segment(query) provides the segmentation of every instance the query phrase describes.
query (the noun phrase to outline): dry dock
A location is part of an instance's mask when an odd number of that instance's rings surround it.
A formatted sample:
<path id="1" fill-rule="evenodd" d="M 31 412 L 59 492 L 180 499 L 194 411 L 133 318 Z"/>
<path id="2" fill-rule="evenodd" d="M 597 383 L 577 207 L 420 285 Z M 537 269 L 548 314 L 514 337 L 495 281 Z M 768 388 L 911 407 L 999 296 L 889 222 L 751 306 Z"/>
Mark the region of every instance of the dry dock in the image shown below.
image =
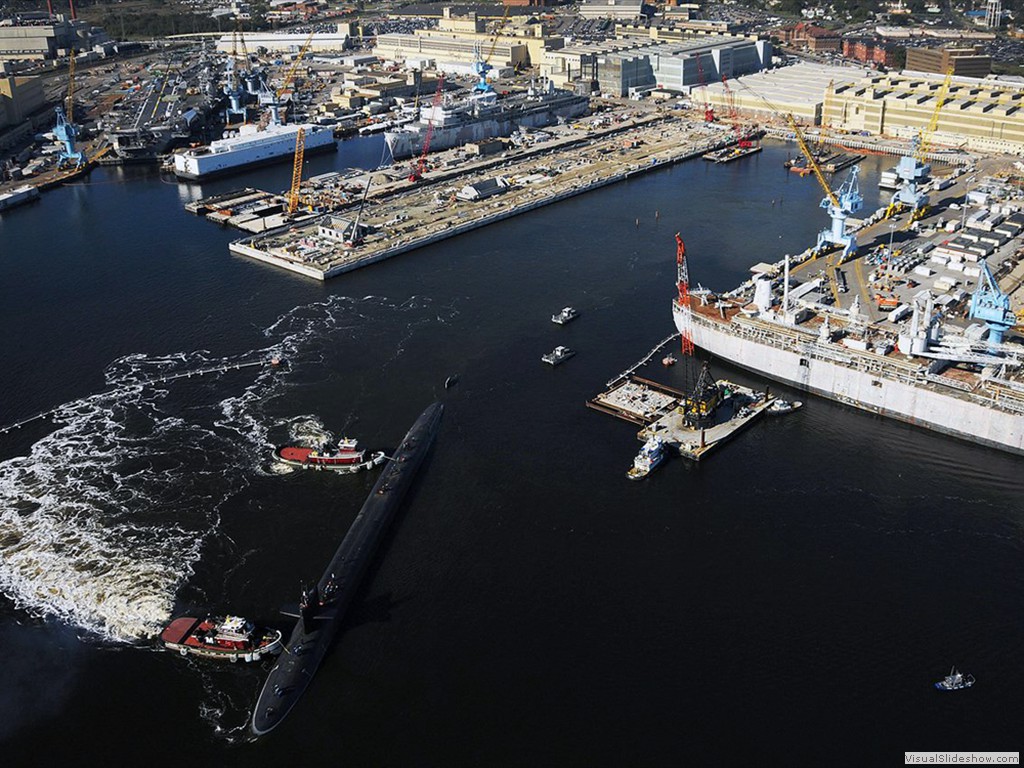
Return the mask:
<path id="1" fill-rule="evenodd" d="M 499 158 L 428 172 L 430 183 L 410 184 L 393 171 L 372 174 L 372 185 L 383 185 L 359 214 L 359 206 L 232 243 L 229 250 L 316 279 L 323 280 L 634 176 L 700 155 L 734 142 L 732 132 L 722 127 L 662 115 L 626 120 L 608 131 L 591 131 L 578 126 L 559 126 L 550 130 L 552 138 L 528 151 L 512 151 Z M 358 219 L 357 237 L 351 237 Z"/>

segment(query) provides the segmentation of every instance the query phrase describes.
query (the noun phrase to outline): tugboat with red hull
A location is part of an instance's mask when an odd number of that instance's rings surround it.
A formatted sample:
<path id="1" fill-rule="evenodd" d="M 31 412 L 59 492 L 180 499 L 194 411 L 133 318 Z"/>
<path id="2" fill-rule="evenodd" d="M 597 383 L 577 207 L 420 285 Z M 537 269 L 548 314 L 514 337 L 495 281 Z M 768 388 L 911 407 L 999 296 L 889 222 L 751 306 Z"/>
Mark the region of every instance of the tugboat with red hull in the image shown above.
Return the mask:
<path id="1" fill-rule="evenodd" d="M 271 671 L 256 703 L 251 724 L 252 732 L 258 736 L 266 734 L 278 725 L 293 708 L 314 676 L 342 621 L 373 555 L 416 475 L 437 433 L 443 410 L 442 403 L 434 403 L 421 414 L 386 465 L 359 513 L 319 581 L 310 588 L 303 590 L 301 603 L 296 608 L 284 612 L 299 619 L 285 647 L 285 651 Z"/>
<path id="2" fill-rule="evenodd" d="M 367 455 L 367 451 L 357 448 L 357 440 L 345 438 L 335 444 L 326 444 L 318 448 L 298 446 L 278 446 L 275 451 L 275 456 L 280 462 L 305 469 L 330 470 L 340 472 L 356 472 L 382 464 L 387 455 L 381 451 Z"/>
<path id="3" fill-rule="evenodd" d="M 160 639 L 168 649 L 178 651 L 182 656 L 193 655 L 236 662 L 241 659 L 248 662 L 257 661 L 264 656 L 279 652 L 281 648 L 282 631 L 255 627 L 254 623 L 238 616 L 204 618 L 182 617 L 174 620 L 161 634 Z"/>

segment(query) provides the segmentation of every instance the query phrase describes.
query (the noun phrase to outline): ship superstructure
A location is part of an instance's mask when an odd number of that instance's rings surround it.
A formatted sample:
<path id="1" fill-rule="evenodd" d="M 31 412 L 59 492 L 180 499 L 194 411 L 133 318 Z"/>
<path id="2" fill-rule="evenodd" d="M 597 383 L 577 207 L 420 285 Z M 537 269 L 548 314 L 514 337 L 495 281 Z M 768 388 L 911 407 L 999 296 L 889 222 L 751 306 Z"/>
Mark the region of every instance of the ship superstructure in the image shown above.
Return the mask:
<path id="1" fill-rule="evenodd" d="M 174 155 L 174 172 L 179 178 L 197 180 L 247 167 L 293 157 L 296 145 L 296 134 L 301 127 L 305 130 L 305 152 L 330 151 L 336 147 L 332 128 L 310 124 L 269 125 L 263 130 L 252 124 L 245 124 L 239 127 L 237 135 L 215 141 L 207 147 L 193 148 Z"/>
<path id="2" fill-rule="evenodd" d="M 509 136 L 520 127 L 535 128 L 549 125 L 585 114 L 589 108 L 589 97 L 554 88 L 549 81 L 540 86 L 532 87 L 527 91 L 501 98 L 493 91 L 475 92 L 465 99 L 451 103 L 439 103 L 421 107 L 419 120 L 385 133 L 385 139 L 393 159 L 410 157 L 422 151 L 428 132 L 431 133 L 430 150 L 437 151 L 491 138 Z"/>

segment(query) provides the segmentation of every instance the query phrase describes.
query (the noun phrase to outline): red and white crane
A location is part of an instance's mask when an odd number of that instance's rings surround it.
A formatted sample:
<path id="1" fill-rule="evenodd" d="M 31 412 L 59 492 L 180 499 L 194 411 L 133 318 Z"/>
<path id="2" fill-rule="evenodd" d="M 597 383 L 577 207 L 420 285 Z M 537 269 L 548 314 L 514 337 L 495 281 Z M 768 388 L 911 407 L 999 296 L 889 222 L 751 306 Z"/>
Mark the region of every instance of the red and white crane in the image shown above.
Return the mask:
<path id="1" fill-rule="evenodd" d="M 677 245 L 677 274 L 678 302 L 680 307 L 689 310 L 691 309 L 689 285 L 688 269 L 685 257 L 685 246 L 680 234 L 676 233 L 675 237 Z M 693 356 L 694 350 L 694 345 L 692 337 L 692 323 L 690 310 L 677 315 L 681 320 L 681 354 L 688 356 Z"/>
<path id="2" fill-rule="evenodd" d="M 407 180 L 414 183 L 422 180 L 424 171 L 426 167 L 426 160 L 429 150 L 435 123 L 436 115 L 433 115 L 441 104 L 443 94 L 444 78 L 444 74 L 440 73 L 438 78 L 436 90 L 431 109 L 432 117 L 427 119 L 427 128 L 421 154 L 417 164 L 413 168 Z"/>

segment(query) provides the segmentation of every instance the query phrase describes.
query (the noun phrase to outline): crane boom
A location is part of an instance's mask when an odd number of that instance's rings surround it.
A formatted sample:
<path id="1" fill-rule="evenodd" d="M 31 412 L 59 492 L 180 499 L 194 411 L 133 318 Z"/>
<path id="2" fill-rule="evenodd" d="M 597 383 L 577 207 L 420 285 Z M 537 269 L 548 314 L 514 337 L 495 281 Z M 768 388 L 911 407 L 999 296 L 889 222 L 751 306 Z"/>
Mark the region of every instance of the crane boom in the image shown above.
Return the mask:
<path id="1" fill-rule="evenodd" d="M 917 158 L 923 163 L 927 154 L 930 150 L 933 135 L 937 127 L 942 107 L 950 88 L 953 75 L 953 70 L 951 66 L 947 71 L 936 100 L 936 104 L 927 128 L 922 134 L 920 140 L 917 154 Z"/>
<path id="2" fill-rule="evenodd" d="M 838 208 L 840 204 L 838 199 L 826 180 L 813 154 L 807 145 L 806 141 L 792 113 L 788 113 L 786 117 L 797 141 L 798 145 L 830 202 Z"/>
<path id="3" fill-rule="evenodd" d="M 298 207 L 299 197 L 299 192 L 301 185 L 304 154 L 304 149 L 305 129 L 300 127 L 296 134 L 296 141 L 294 157 L 292 181 L 288 199 L 288 213 L 293 214 Z"/>
<path id="4" fill-rule="evenodd" d="M 69 55 L 68 84 L 68 105 L 66 118 L 68 123 L 73 123 L 73 112 L 74 104 L 73 100 L 75 88 L 75 52 L 72 46 Z"/>
<path id="5" fill-rule="evenodd" d="M 284 79 L 282 84 L 278 89 L 276 93 L 277 98 L 279 101 L 283 93 L 290 85 L 301 61 L 302 61 L 310 46 L 316 30 L 310 32 L 295 58 Z"/>
<path id="6" fill-rule="evenodd" d="M 417 164 L 409 175 L 408 180 L 412 182 L 416 182 L 421 180 L 426 166 L 426 159 L 429 152 L 430 145 L 434 128 L 434 124 L 433 120 L 429 120 L 428 122 L 421 155 Z M 441 103 L 443 93 L 444 79 L 444 73 L 440 73 L 438 77 L 437 87 L 432 105 L 432 111 L 436 109 Z"/>

